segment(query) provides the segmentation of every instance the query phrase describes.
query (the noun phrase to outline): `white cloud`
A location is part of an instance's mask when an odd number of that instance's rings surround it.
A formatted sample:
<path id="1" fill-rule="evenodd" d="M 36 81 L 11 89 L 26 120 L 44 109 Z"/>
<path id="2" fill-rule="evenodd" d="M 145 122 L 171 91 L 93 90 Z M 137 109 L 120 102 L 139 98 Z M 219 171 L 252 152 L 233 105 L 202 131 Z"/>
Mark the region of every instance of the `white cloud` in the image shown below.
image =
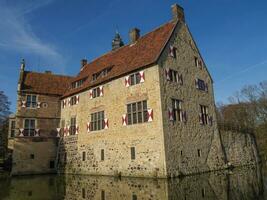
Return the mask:
<path id="1" fill-rule="evenodd" d="M 39 56 L 51 62 L 61 60 L 62 57 L 55 46 L 44 40 L 43 40 L 36 35 L 30 24 L 27 20 L 26 15 L 35 11 L 48 4 L 52 2 L 52 0 L 44 0 L 40 1 L 16 1 L 15 3 L 11 1 L 6 1 L 6 3 L 1 2 L 0 3 L 0 51 L 10 50 L 15 51 L 19 53 L 24 55 L 26 54 Z"/>

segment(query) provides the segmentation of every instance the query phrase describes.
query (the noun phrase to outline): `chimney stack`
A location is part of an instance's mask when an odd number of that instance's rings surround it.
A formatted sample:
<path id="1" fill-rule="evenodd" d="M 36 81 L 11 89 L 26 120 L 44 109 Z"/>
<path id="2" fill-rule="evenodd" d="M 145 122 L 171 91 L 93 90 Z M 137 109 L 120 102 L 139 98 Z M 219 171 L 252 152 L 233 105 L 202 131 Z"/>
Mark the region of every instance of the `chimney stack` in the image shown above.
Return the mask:
<path id="1" fill-rule="evenodd" d="M 83 68 L 87 63 L 87 58 L 86 60 L 85 58 L 81 60 L 81 68 Z"/>
<path id="2" fill-rule="evenodd" d="M 137 28 L 132 28 L 134 29 L 130 30 L 129 34 L 130 38 L 130 43 L 133 44 L 134 43 L 139 39 L 140 35 L 140 30 Z"/>
<path id="3" fill-rule="evenodd" d="M 177 4 L 175 4 L 171 6 L 173 18 L 174 21 L 180 20 L 179 21 L 185 22 L 184 9 L 180 6 Z"/>

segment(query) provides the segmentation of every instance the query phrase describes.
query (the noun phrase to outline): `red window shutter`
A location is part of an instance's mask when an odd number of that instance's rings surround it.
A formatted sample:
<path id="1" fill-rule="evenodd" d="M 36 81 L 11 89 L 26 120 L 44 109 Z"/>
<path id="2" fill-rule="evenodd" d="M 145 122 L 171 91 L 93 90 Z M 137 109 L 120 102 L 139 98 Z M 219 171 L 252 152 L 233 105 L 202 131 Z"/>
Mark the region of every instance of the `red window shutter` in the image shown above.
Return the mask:
<path id="1" fill-rule="evenodd" d="M 100 91 L 100 96 L 103 96 L 103 86 L 101 86 L 99 87 Z"/>
<path id="2" fill-rule="evenodd" d="M 26 106 L 26 101 L 22 100 L 21 103 L 21 107 L 25 108 Z"/>
<path id="3" fill-rule="evenodd" d="M 125 79 L 125 86 L 128 87 L 130 86 L 129 77 L 130 76 L 126 76 Z"/>
<path id="4" fill-rule="evenodd" d="M 89 96 L 91 100 L 93 97 L 93 90 L 91 88 L 89 91 Z"/>
<path id="5" fill-rule="evenodd" d="M 76 125 L 75 134 L 77 135 L 79 132 L 79 127 L 80 126 Z"/>
<path id="6" fill-rule="evenodd" d="M 70 132 L 70 126 L 68 126 L 67 129 L 67 136 L 69 136 Z"/>
<path id="7" fill-rule="evenodd" d="M 153 109 L 148 109 L 148 122 L 154 121 L 153 120 Z"/>
<path id="8" fill-rule="evenodd" d="M 125 126 L 127 125 L 127 116 L 128 115 L 124 114 L 122 116 L 122 125 Z"/>
<path id="9" fill-rule="evenodd" d="M 205 91 L 208 92 L 208 84 L 206 82 L 205 87 Z"/>
<path id="10" fill-rule="evenodd" d="M 174 58 L 176 57 L 176 48 L 172 45 L 170 45 L 169 50 L 169 55 Z"/>
<path id="11" fill-rule="evenodd" d="M 76 95 L 76 104 L 80 103 L 79 102 L 79 95 Z"/>
<path id="12" fill-rule="evenodd" d="M 178 79 L 177 79 L 181 86 L 182 84 L 183 86 L 183 78 L 182 74 L 178 74 Z"/>
<path id="13" fill-rule="evenodd" d="M 181 118 L 183 122 L 187 122 L 187 115 L 186 111 L 183 111 L 182 114 L 182 118 Z"/>
<path id="14" fill-rule="evenodd" d="M 60 137 L 60 134 L 61 128 L 57 128 L 57 137 Z"/>
<path id="15" fill-rule="evenodd" d="M 91 129 L 91 125 L 90 122 L 87 122 L 87 132 L 89 133 Z"/>
<path id="16" fill-rule="evenodd" d="M 173 110 L 170 106 L 168 109 L 168 112 L 169 120 L 172 121 L 174 120 L 173 116 L 174 112 L 173 114 Z"/>
<path id="17" fill-rule="evenodd" d="M 165 75 L 167 80 L 169 81 L 170 79 L 170 72 L 169 68 L 165 68 Z"/>
<path id="18" fill-rule="evenodd" d="M 141 71 L 139 72 L 140 76 L 140 82 L 144 82 L 145 80 L 145 78 L 144 71 Z"/>
<path id="19" fill-rule="evenodd" d="M 35 129 L 35 136 L 38 137 L 40 136 L 39 131 L 41 130 L 39 129 Z"/>
<path id="20" fill-rule="evenodd" d="M 108 129 L 109 127 L 108 119 L 106 117 L 104 120 L 104 129 Z"/>
<path id="21" fill-rule="evenodd" d="M 209 125 L 212 126 L 213 124 L 213 120 L 212 116 L 209 116 L 208 119 Z"/>
<path id="22" fill-rule="evenodd" d="M 24 136 L 24 129 L 19 129 L 19 136 L 22 137 Z"/>
<path id="23" fill-rule="evenodd" d="M 199 88 L 198 83 L 198 79 L 195 79 L 195 85 L 198 90 Z"/>

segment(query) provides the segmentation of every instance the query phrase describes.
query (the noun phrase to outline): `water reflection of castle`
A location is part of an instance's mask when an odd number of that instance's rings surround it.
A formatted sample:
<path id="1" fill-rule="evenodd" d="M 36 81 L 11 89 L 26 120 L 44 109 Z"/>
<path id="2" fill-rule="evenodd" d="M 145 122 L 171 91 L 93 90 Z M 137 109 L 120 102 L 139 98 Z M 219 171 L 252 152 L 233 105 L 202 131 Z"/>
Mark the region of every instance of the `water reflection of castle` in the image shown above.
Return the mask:
<path id="1" fill-rule="evenodd" d="M 128 178 L 117 179 L 113 177 L 85 176 L 70 175 L 66 176 L 46 176 L 24 177 L 14 178 L 7 183 L 0 180 L 1 189 L 7 189 L 7 193 L 0 195 L 5 199 L 22 199 L 55 200 L 59 199 L 76 200 L 82 199 L 95 200 L 137 200 L 141 199 L 146 200 L 171 200 L 182 199 L 184 200 L 193 199 L 259 199 L 263 194 L 263 186 L 260 168 L 245 168 L 237 169 L 232 172 L 222 172 L 198 175 L 177 179 L 168 180 L 164 179 L 150 179 Z"/>

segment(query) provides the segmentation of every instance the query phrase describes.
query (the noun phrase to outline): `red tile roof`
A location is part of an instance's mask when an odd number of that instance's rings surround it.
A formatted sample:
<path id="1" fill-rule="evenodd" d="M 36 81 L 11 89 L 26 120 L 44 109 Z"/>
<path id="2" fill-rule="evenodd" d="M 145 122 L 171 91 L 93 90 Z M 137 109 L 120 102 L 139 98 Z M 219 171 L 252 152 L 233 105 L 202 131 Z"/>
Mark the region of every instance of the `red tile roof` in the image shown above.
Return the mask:
<path id="1" fill-rule="evenodd" d="M 175 27 L 177 22 L 171 21 L 154 30 L 139 38 L 136 43 L 127 45 L 119 48 L 119 49 L 111 51 L 104 55 L 87 64 L 81 72 L 71 81 L 76 81 L 87 77 L 87 79 L 81 87 L 69 90 L 64 94 L 64 98 L 65 97 L 69 96 L 95 86 L 115 78 L 131 72 L 143 67 L 148 66 L 152 64 L 157 62 L 158 58 L 169 39 Z M 92 76 L 93 74 L 101 71 L 106 68 L 113 66 L 110 72 L 105 76 L 94 81 L 92 81 Z"/>
<path id="2" fill-rule="evenodd" d="M 22 86 L 21 90 L 26 91 L 34 93 L 43 94 L 58 95 L 60 96 L 64 94 L 69 86 L 69 84 L 73 78 L 73 77 L 58 75 L 46 73 L 42 73 L 26 71 L 24 73 L 24 77 Z"/>

